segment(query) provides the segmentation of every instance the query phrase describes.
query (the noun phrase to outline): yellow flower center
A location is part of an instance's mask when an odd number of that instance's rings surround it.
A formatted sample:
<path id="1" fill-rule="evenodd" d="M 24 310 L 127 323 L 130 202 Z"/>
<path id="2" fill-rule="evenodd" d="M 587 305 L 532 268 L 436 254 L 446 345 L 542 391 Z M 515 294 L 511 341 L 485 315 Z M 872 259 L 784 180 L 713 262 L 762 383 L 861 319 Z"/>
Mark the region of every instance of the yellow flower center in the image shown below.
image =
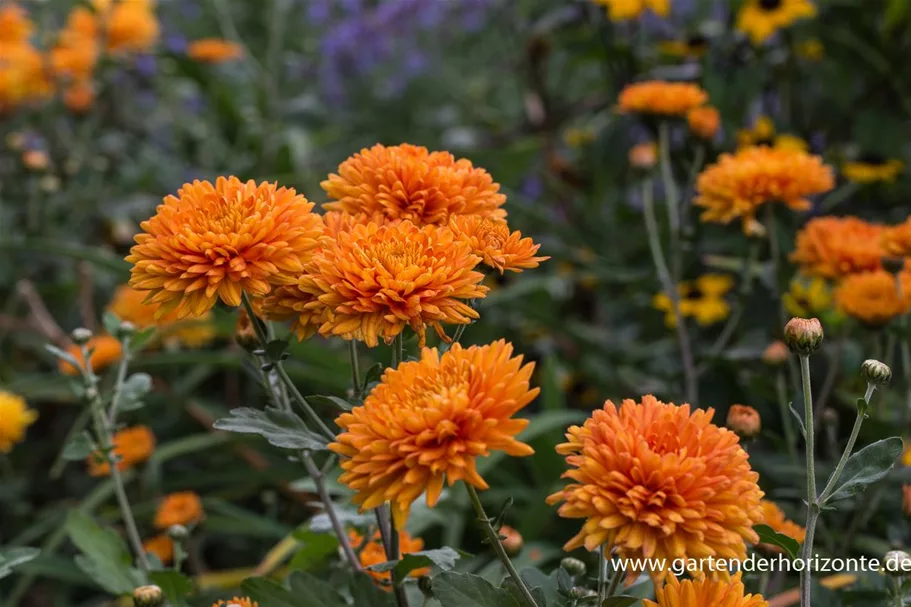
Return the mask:
<path id="1" fill-rule="evenodd" d="M 760 0 L 759 3 L 760 8 L 767 11 L 773 11 L 781 7 L 782 3 L 782 0 Z"/>

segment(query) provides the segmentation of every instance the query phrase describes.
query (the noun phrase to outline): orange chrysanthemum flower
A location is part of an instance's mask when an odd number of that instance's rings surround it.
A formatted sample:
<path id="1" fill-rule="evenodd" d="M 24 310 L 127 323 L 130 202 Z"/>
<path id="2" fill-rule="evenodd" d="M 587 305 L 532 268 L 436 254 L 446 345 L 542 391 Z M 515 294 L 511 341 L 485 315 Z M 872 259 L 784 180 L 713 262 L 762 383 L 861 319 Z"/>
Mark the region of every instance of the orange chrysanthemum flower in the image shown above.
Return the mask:
<path id="1" fill-rule="evenodd" d="M 834 177 L 831 169 L 818 157 L 799 150 L 760 146 L 742 149 L 734 154 L 722 154 L 718 162 L 706 168 L 698 177 L 695 204 L 705 209 L 701 217 L 705 221 L 728 223 L 735 219 L 742 219 L 745 230 L 754 222 L 757 209 L 766 203 L 781 202 L 794 210 L 806 210 L 810 208 L 809 196 L 826 192 L 834 187 Z"/>
<path id="2" fill-rule="evenodd" d="M 480 284 L 484 275 L 473 270 L 481 260 L 472 253 L 468 243 L 458 240 L 449 229 L 430 225 L 420 228 L 408 221 L 393 225 L 359 224 L 319 250 L 307 264 L 296 285 L 280 288 L 264 302 L 264 314 L 273 319 L 294 319 L 293 329 L 301 340 L 318 330 L 322 335 L 361 340 L 373 348 L 381 338 L 388 343 L 408 325 L 416 332 L 423 346 L 426 326 L 432 326 L 441 338 L 446 339 L 441 323 L 467 324 L 479 314 L 464 301 L 485 296 L 487 288 Z"/>
<path id="3" fill-rule="evenodd" d="M 618 101 L 618 110 L 625 113 L 637 113 L 684 117 L 692 110 L 706 103 L 708 99 L 707 93 L 696 84 L 677 82 L 655 81 L 647 81 L 628 85 L 621 91 Z"/>
<path id="4" fill-rule="evenodd" d="M 885 255 L 900 257 L 907 257 L 911 256 L 911 217 L 900 224 L 884 228 L 881 237 L 881 246 Z"/>
<path id="5" fill-rule="evenodd" d="M 878 327 L 886 324 L 893 319 L 908 312 L 911 307 L 911 274 L 904 272 L 899 275 L 901 285 L 897 283 L 895 276 L 884 270 L 848 275 L 839 285 L 835 293 L 836 304 L 841 311 L 871 327 Z"/>
<path id="6" fill-rule="evenodd" d="M 642 398 L 641 404 L 627 398 L 618 409 L 610 400 L 581 426 L 570 427 L 566 436 L 569 441 L 556 447 L 572 468 L 563 475 L 575 481 L 548 498 L 548 503 L 564 502 L 558 510 L 561 517 L 586 519 L 581 531 L 564 546 L 565 551 L 584 546 L 590 552 L 603 545 L 623 558 L 656 558 L 670 563 L 675 559 L 691 559 L 697 568 L 704 557 L 745 559 L 747 542 L 759 541 L 752 527 L 763 518 L 760 503 L 763 493 L 758 486 L 758 474 L 750 469 L 747 453 L 741 448 L 737 434 L 711 424 L 714 409 L 691 411 L 690 405 L 666 404 L 649 395 Z M 654 578 L 662 578 L 668 571 L 651 571 Z"/>
<path id="7" fill-rule="evenodd" d="M 119 340 L 109 335 L 100 335 L 90 339 L 86 346 L 89 353 L 89 363 L 93 371 L 98 372 L 119 361 L 122 356 L 122 346 Z M 66 375 L 77 376 L 81 371 L 68 362 L 60 360 L 58 364 L 59 370 Z M 86 364 L 80 346 L 72 345 L 66 351 L 79 362 L 82 367 Z"/>
<path id="8" fill-rule="evenodd" d="M 790 260 L 799 265 L 802 272 L 809 275 L 832 279 L 839 279 L 850 274 L 875 270 L 880 268 L 883 251 L 881 244 L 883 226 L 869 223 L 856 217 L 841 217 L 825 216 L 811 219 L 797 234 L 795 250 L 790 254 Z"/>
<path id="9" fill-rule="evenodd" d="M 341 415 L 335 422 L 344 430 L 329 448 L 344 457 L 341 466 L 344 471 L 339 480 L 356 492 L 353 500 L 365 511 L 390 501 L 396 528 L 403 529 L 413 500 L 426 491 L 428 505 L 434 506 L 438 500 L 445 480 L 450 486 L 460 479 L 481 490 L 489 487 L 476 470 L 476 459 L 498 449 L 514 456 L 532 455 L 532 448 L 514 438 L 527 425 L 529 420 L 511 418 L 536 397 L 540 389 L 528 387 L 534 364 L 522 365 L 522 356 L 513 357 L 513 345 L 501 340 L 488 345 L 464 348 L 457 342 L 441 356 L 436 349 L 424 349 L 420 360 L 402 363 L 397 369 L 387 369 L 381 380 L 361 406 Z"/>
<path id="10" fill-rule="evenodd" d="M 41 98 L 48 94 L 51 85 L 44 70 L 44 60 L 41 53 L 31 45 L 26 43 L 0 43 L 0 112 L 5 112 L 21 105 Z"/>
<path id="11" fill-rule="evenodd" d="M 371 571 L 366 568 L 388 561 L 387 555 L 381 541 L 381 534 L 377 530 L 371 540 L 365 542 L 365 538 L 355 530 L 349 530 L 349 539 L 351 544 L 358 553 L 361 565 L 372 578 L 377 581 L 391 581 L 391 571 L 381 572 Z M 424 541 L 420 538 L 414 538 L 405 531 L 399 531 L 399 559 L 403 555 L 422 551 L 424 547 Z M 416 578 L 424 576 L 431 572 L 429 567 L 411 570 L 408 575 Z"/>
<path id="12" fill-rule="evenodd" d="M 507 222 L 473 215 L 452 216 L 449 226 L 459 240 L 463 240 L 469 244 L 473 253 L 482 258 L 484 264 L 498 270 L 502 275 L 505 270 L 520 272 L 524 269 L 534 268 L 550 257 L 535 257 L 540 245 L 533 242 L 531 238 L 522 238 L 520 231 L 510 232 Z"/>
<path id="13" fill-rule="evenodd" d="M 416 224 L 446 224 L 451 216 L 467 214 L 502 219 L 507 215 L 501 207 L 507 198 L 499 192 L 500 187 L 485 169 L 474 167 L 468 159 L 457 159 L 448 152 L 429 152 L 426 148 L 407 144 L 388 147 L 378 144 L 369 149 L 363 149 L 340 165 L 337 174 L 332 174 L 320 185 L 334 201 L 323 205 L 326 210 L 352 213 L 381 214 L 389 220 L 409 220 Z"/>
<path id="14" fill-rule="evenodd" d="M 259 607 L 258 603 L 247 597 L 234 597 L 226 601 L 224 600 L 220 600 L 213 604 L 212 607 L 230 607 L 234 606 L 239 607 Z"/>
<path id="15" fill-rule="evenodd" d="M 156 42 L 160 33 L 160 26 L 154 11 L 154 0 L 91 0 L 97 16 L 105 26 L 106 49 L 112 52 L 137 52 L 149 50 Z"/>
<path id="16" fill-rule="evenodd" d="M 670 576 L 666 584 L 656 590 L 657 603 L 644 598 L 644 607 L 768 607 L 769 603 L 760 595 L 745 594 L 745 587 L 741 580 L 742 573 L 737 573 L 730 581 L 708 579 L 679 581 L 676 577 Z"/>
<path id="17" fill-rule="evenodd" d="M 140 224 L 145 232 L 136 236 L 136 243 L 126 260 L 133 264 L 130 286 L 139 290 L 151 292 L 145 301 L 162 305 L 157 313 L 160 317 L 176 307 L 178 318 L 202 315 L 213 306 L 218 298 L 230 306 L 240 306 L 242 291 L 258 298 L 268 294 L 273 285 L 293 284 L 303 269 L 303 263 L 322 237 L 322 219 L 312 212 L 313 204 L 294 190 L 267 183 L 243 182 L 235 177 L 219 177 L 214 186 L 208 181 L 195 181 L 182 187 L 176 196 L 167 196 L 154 217 Z"/>
<path id="18" fill-rule="evenodd" d="M 226 62 L 238 59 L 243 56 L 243 51 L 241 47 L 235 43 L 223 39 L 215 38 L 208 38 L 190 42 L 187 49 L 187 55 L 191 58 L 200 62 L 213 64 Z"/>
<path id="19" fill-rule="evenodd" d="M 155 527 L 159 529 L 166 529 L 174 525 L 191 525 L 200 522 L 204 517 L 204 513 L 201 500 L 197 493 L 190 491 L 168 494 L 158 507 L 154 520 Z"/>
<path id="20" fill-rule="evenodd" d="M 117 469 L 123 471 L 147 460 L 154 451 L 156 442 L 154 435 L 147 426 L 135 426 L 118 431 L 112 438 L 113 452 L 117 459 Z M 106 476 L 110 474 L 110 467 L 108 462 L 100 460 L 96 453 L 88 457 L 89 475 L 94 476 Z"/>
<path id="21" fill-rule="evenodd" d="M 28 42 L 34 31 L 34 26 L 27 13 L 24 9 L 15 2 L 10 1 L 0 5 L 0 45 L 7 44 L 24 44 Z"/>
<path id="22" fill-rule="evenodd" d="M 720 115 L 718 110 L 712 106 L 696 107 L 689 111 L 687 115 L 688 124 L 691 132 L 698 137 L 704 139 L 713 139 L 716 135 L 720 126 Z"/>
<path id="23" fill-rule="evenodd" d="M 121 320 L 130 322 L 138 328 L 157 327 L 161 341 L 167 345 L 183 344 L 189 347 L 200 347 L 210 342 L 216 335 L 212 322 L 213 316 L 209 310 L 200 317 L 190 317 L 178 321 L 176 310 L 172 310 L 159 317 L 156 317 L 160 305 L 145 303 L 146 294 L 127 285 L 121 285 L 116 290 L 107 308 Z"/>
<path id="24" fill-rule="evenodd" d="M 761 523 L 770 527 L 776 532 L 787 536 L 802 544 L 805 540 L 806 530 L 799 525 L 787 519 L 782 509 L 775 503 L 769 500 L 762 500 L 761 504 L 763 511 L 763 518 Z M 778 546 L 762 543 L 758 546 L 768 552 L 779 553 L 784 552 Z"/>
<path id="25" fill-rule="evenodd" d="M 146 554 L 150 554 L 156 556 L 160 562 L 164 565 L 170 564 L 173 560 L 174 554 L 174 541 L 166 534 L 160 534 L 149 539 L 143 542 L 143 549 Z"/>

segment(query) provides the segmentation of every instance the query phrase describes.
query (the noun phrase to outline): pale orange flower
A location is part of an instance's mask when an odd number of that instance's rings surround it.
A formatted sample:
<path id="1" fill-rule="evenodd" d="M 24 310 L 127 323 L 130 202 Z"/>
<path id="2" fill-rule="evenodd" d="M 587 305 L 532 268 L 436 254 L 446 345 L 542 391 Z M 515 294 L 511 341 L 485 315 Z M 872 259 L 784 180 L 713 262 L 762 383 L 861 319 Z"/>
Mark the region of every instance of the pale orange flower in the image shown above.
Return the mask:
<path id="1" fill-rule="evenodd" d="M 488 489 L 487 484 L 476 470 L 476 458 L 500 449 L 513 457 L 532 455 L 533 449 L 514 437 L 527 426 L 528 420 L 511 418 L 536 397 L 540 389 L 528 386 L 534 364 L 522 365 L 522 356 L 513 356 L 513 345 L 501 340 L 488 345 L 464 348 L 457 342 L 441 356 L 436 349 L 423 349 L 420 360 L 401 363 L 397 369 L 386 369 L 381 381 L 361 405 L 342 415 L 335 421 L 343 430 L 329 448 L 342 456 L 340 481 L 356 492 L 353 501 L 366 511 L 390 501 L 396 528 L 403 529 L 413 501 L 426 491 L 428 506 L 437 504 L 445 480 L 450 486 L 460 479 L 478 489 Z"/>
<path id="2" fill-rule="evenodd" d="M 365 538 L 355 530 L 349 530 L 349 540 L 352 547 L 359 552 L 359 559 L 362 566 L 375 581 L 391 581 L 391 571 L 382 572 L 370 571 L 366 568 L 388 561 L 384 546 L 381 542 L 381 535 L 377 530 L 371 539 L 365 542 Z M 420 538 L 414 538 L 405 531 L 399 531 L 399 557 L 403 555 L 422 551 L 424 547 L 424 541 Z M 411 570 L 408 575 L 416 578 L 424 576 L 430 573 L 429 567 Z"/>
<path id="3" fill-rule="evenodd" d="M 98 372 L 119 361 L 122 356 L 122 346 L 119 340 L 109 335 L 100 335 L 90 339 L 86 346 L 89 352 L 89 364 L 94 372 Z M 58 364 L 59 370 L 66 375 L 77 376 L 81 371 L 68 362 L 60 360 Z M 80 346 L 72 345 L 66 351 L 79 362 L 82 367 L 86 364 Z"/>
<path id="4" fill-rule="evenodd" d="M 473 253 L 482 258 L 484 264 L 498 270 L 502 275 L 505 270 L 520 272 L 524 269 L 534 268 L 550 257 L 535 257 L 540 245 L 533 242 L 531 238 L 522 238 L 520 231 L 511 232 L 506 222 L 473 215 L 452 216 L 448 227 L 455 233 L 457 239 L 467 242 L 471 247 Z"/>
<path id="5" fill-rule="evenodd" d="M 112 438 L 113 450 L 114 455 L 118 458 L 117 465 L 118 470 L 125 470 L 145 461 L 150 457 L 154 450 L 156 441 L 154 435 L 147 426 L 135 426 L 118 431 Z M 89 475 L 94 476 L 106 476 L 110 474 L 110 465 L 105 461 L 100 461 L 95 453 L 88 457 Z"/>
<path id="6" fill-rule="evenodd" d="M 621 92 L 618 101 L 618 110 L 625 113 L 636 113 L 651 114 L 669 117 L 684 117 L 692 110 L 706 103 L 708 99 L 708 95 L 702 88 L 695 84 L 679 82 L 653 81 L 646 81 L 627 85 Z"/>
<path id="7" fill-rule="evenodd" d="M 564 502 L 558 510 L 562 517 L 586 519 L 580 532 L 563 547 L 567 551 L 582 547 L 592 552 L 602 545 L 622 558 L 656 558 L 669 564 L 676 559 L 691 560 L 695 568 L 704 557 L 745 559 L 747 542 L 759 541 L 752 527 L 763 518 L 760 503 L 763 493 L 757 484 L 758 474 L 750 469 L 747 453 L 741 448 L 737 434 L 711 424 L 714 409 L 691 411 L 690 405 L 666 404 L 647 394 L 640 403 L 627 398 L 618 409 L 610 400 L 581 426 L 571 426 L 566 435 L 568 442 L 557 446 L 557 452 L 566 456 L 570 469 L 563 476 L 574 481 L 548 498 L 548 503 Z M 658 580 L 669 571 L 648 572 Z"/>
<path id="8" fill-rule="evenodd" d="M 145 553 L 155 555 L 163 565 L 169 564 L 173 561 L 174 553 L 174 541 L 166 534 L 160 534 L 144 541 L 142 545 Z"/>
<path id="9" fill-rule="evenodd" d="M 133 264 L 130 285 L 136 289 L 150 292 L 146 302 L 161 305 L 157 313 L 161 316 L 176 308 L 178 318 L 200 316 L 213 307 L 218 298 L 230 306 L 240 306 L 243 291 L 254 297 L 261 297 L 269 293 L 273 286 L 294 284 L 303 269 L 303 262 L 317 246 L 323 230 L 320 216 L 312 212 L 313 204 L 294 190 L 267 183 L 243 182 L 235 177 L 219 177 L 214 186 L 208 181 L 195 181 L 182 187 L 176 196 L 167 196 L 154 217 L 140 224 L 145 232 L 135 237 L 136 243 L 126 260 Z"/>
<path id="10" fill-rule="evenodd" d="M 146 293 L 134 289 L 128 285 L 122 285 L 117 288 L 107 309 L 123 321 L 129 322 L 141 330 L 150 327 L 157 327 L 161 341 L 168 345 L 184 344 L 189 347 L 200 347 L 210 342 L 215 336 L 212 312 L 208 311 L 198 317 L 189 316 L 185 319 L 178 320 L 176 310 L 172 310 L 156 318 L 160 304 L 145 303 Z"/>
<path id="11" fill-rule="evenodd" d="M 834 178 L 831 168 L 823 164 L 821 158 L 799 150 L 760 146 L 741 149 L 734 154 L 722 154 L 718 162 L 704 169 L 697 179 L 695 204 L 705 209 L 701 216 L 703 221 L 722 223 L 728 223 L 736 219 L 742 219 L 745 231 L 754 221 L 757 210 L 766 203 L 779 202 L 794 210 L 806 210 L 810 208 L 809 196 L 826 192 L 834 187 Z"/>
<path id="12" fill-rule="evenodd" d="M 197 493 L 190 491 L 168 494 L 159 505 L 155 515 L 154 522 L 155 527 L 159 529 L 166 529 L 175 525 L 191 525 L 200 522 L 204 517 L 204 513 L 201 500 Z"/>
<path id="13" fill-rule="evenodd" d="M 469 214 L 502 219 L 507 215 L 501 207 L 507 198 L 499 192 L 500 187 L 484 169 L 476 167 L 467 159 L 456 159 L 451 153 L 442 151 L 430 152 L 425 148 L 408 144 L 388 147 L 378 144 L 369 149 L 363 149 L 339 165 L 338 174 L 332 174 L 320 185 L 334 201 L 323 205 L 326 210 L 352 213 L 381 214 L 390 220 L 409 220 L 418 225 L 447 223 L 451 215 Z"/>
<path id="14" fill-rule="evenodd" d="M 713 580 L 709 579 L 680 581 L 672 575 L 663 586 L 656 588 L 656 602 L 647 599 L 643 599 L 644 607 L 766 607 L 770 604 L 760 595 L 745 594 L 745 587 L 741 580 L 742 574 L 738 572 L 731 580 Z"/>
<path id="15" fill-rule="evenodd" d="M 692 133 L 698 137 L 704 139 L 713 139 L 716 135 L 720 126 L 720 115 L 717 109 L 711 106 L 704 106 L 695 108 L 689 111 L 687 115 L 688 124 Z"/>
<path id="16" fill-rule="evenodd" d="M 805 540 L 806 530 L 799 525 L 787 519 L 782 509 L 775 503 L 769 500 L 764 499 L 761 503 L 763 511 L 763 519 L 760 523 L 768 526 L 778 533 L 791 538 L 802 544 Z M 769 552 L 778 553 L 784 552 L 777 546 L 762 543 L 758 546 Z"/>
<path id="17" fill-rule="evenodd" d="M 441 323 L 467 324 L 479 314 L 464 301 L 485 296 L 487 288 L 481 285 L 483 274 L 474 270 L 481 259 L 472 254 L 468 243 L 458 240 L 448 228 L 429 225 L 420 228 L 408 221 L 393 225 L 359 224 L 319 250 L 306 265 L 295 286 L 282 287 L 264 301 L 265 316 L 274 319 L 293 319 L 292 328 L 301 340 L 318 330 L 323 335 L 363 341 L 369 346 L 376 346 L 380 337 L 388 343 L 407 327 L 412 327 L 423 346 L 426 326 L 432 326 L 441 338 L 447 339 Z"/>
<path id="18" fill-rule="evenodd" d="M 735 404 L 730 407 L 726 421 L 726 426 L 739 435 L 743 437 L 753 437 L 759 434 L 761 427 L 761 418 L 758 412 L 755 408 L 745 405 Z"/>
<path id="19" fill-rule="evenodd" d="M 243 49 L 237 44 L 227 40 L 216 38 L 208 38 L 193 41 L 188 44 L 187 55 L 191 58 L 200 62 L 213 64 L 226 62 L 238 59 L 243 56 Z"/>
<path id="20" fill-rule="evenodd" d="M 802 272 L 808 275 L 831 279 L 839 279 L 851 274 L 879 269 L 883 252 L 881 241 L 883 226 L 869 223 L 856 217 L 849 216 L 845 217 L 823 216 L 811 220 L 797 233 L 795 249 L 790 256 L 790 260 L 799 265 Z"/>
<path id="21" fill-rule="evenodd" d="M 835 290 L 836 304 L 841 311 L 871 327 L 883 326 L 893 319 L 908 312 L 911 307 L 911 274 L 904 272 L 899 275 L 901 282 L 901 297 L 899 293 L 899 286 L 895 276 L 884 270 L 848 275 Z"/>

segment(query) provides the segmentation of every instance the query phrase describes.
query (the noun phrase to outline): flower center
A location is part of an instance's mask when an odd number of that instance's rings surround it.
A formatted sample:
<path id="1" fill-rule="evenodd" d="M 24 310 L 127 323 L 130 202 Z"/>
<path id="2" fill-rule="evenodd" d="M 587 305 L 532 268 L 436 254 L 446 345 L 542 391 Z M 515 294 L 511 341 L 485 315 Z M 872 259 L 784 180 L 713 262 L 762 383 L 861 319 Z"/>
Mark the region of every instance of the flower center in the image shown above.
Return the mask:
<path id="1" fill-rule="evenodd" d="M 480 241 L 487 247 L 498 249 L 505 243 L 509 236 L 509 230 L 506 224 L 485 218 L 478 226 L 477 233 Z"/>
<path id="2" fill-rule="evenodd" d="M 865 153 L 858 158 L 858 161 L 865 164 L 874 165 L 880 166 L 886 164 L 886 159 L 882 156 L 878 154 L 872 153 Z"/>
<path id="3" fill-rule="evenodd" d="M 783 0 L 759 0 L 759 5 L 763 10 L 770 11 L 774 11 L 782 6 Z"/>

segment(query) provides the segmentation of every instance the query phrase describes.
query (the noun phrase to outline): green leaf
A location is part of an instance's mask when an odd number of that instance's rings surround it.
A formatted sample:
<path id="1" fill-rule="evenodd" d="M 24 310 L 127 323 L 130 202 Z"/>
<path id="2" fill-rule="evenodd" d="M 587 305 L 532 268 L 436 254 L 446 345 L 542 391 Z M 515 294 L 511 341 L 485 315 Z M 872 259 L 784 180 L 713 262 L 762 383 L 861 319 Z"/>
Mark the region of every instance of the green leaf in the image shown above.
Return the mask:
<path id="1" fill-rule="evenodd" d="M 110 311 L 104 311 L 102 318 L 103 325 L 106 331 L 110 335 L 117 335 L 121 325 L 121 320 L 117 315 Z"/>
<path id="2" fill-rule="evenodd" d="M 874 443 L 855 453 L 848 460 L 834 487 L 831 495 L 823 503 L 827 503 L 850 497 L 867 486 L 881 479 L 892 469 L 903 450 L 903 442 L 901 438 L 893 437 Z"/>
<path id="3" fill-rule="evenodd" d="M 602 603 L 602 607 L 629 607 L 639 602 L 640 598 L 626 595 L 619 595 L 617 596 L 609 597 Z"/>
<path id="4" fill-rule="evenodd" d="M 306 396 L 306 400 L 312 404 L 326 407 L 332 409 L 343 411 L 352 411 L 353 405 L 340 397 L 320 395 Z"/>
<path id="5" fill-rule="evenodd" d="M 266 360 L 273 362 L 279 362 L 285 358 L 285 353 L 290 343 L 286 340 L 275 339 L 267 343 L 264 350 Z"/>
<path id="6" fill-rule="evenodd" d="M 517 440 L 527 443 L 556 429 L 564 429 L 569 425 L 583 422 L 586 416 L 582 411 L 572 410 L 556 410 L 552 411 L 546 411 L 530 417 L 528 426 L 516 436 Z M 477 464 L 478 473 L 482 475 L 486 472 L 492 470 L 496 465 L 507 457 L 506 453 L 502 451 L 495 451 L 488 457 L 480 460 Z"/>
<path id="7" fill-rule="evenodd" d="M 40 549 L 31 547 L 17 547 L 15 548 L 8 548 L 0 551 L 0 579 L 4 578 L 12 573 L 13 569 L 38 557 L 40 553 Z"/>
<path id="8" fill-rule="evenodd" d="M 495 587 L 481 576 L 451 572 L 444 572 L 432 578 L 432 590 L 434 595 L 443 607 L 523 607 L 513 597 L 508 590 Z"/>
<path id="9" fill-rule="evenodd" d="M 290 567 L 295 570 L 308 570 L 322 565 L 329 557 L 335 553 L 338 547 L 338 541 L 333 533 L 318 533 L 308 530 L 299 530 L 294 532 L 294 538 L 303 544 L 295 553 L 290 562 Z"/>
<path id="10" fill-rule="evenodd" d="M 305 572 L 299 571 L 290 575 L 289 582 L 292 593 L 297 599 L 307 599 L 299 601 L 300 605 L 310 605 L 322 607 L 347 607 L 345 602 L 338 593 L 333 585 L 322 579 Z"/>
<path id="11" fill-rule="evenodd" d="M 61 458 L 68 461 L 72 461 L 85 460 L 95 449 L 95 444 L 87 430 L 83 432 L 75 436 L 70 442 L 66 444 L 61 454 Z"/>
<path id="12" fill-rule="evenodd" d="M 78 510 L 72 510 L 67 517 L 65 528 L 71 540 L 82 553 L 75 558 L 76 564 L 90 577 L 103 588 L 114 595 L 131 593 L 136 587 L 144 584 L 143 574 L 132 567 L 132 559 L 124 542 L 114 531 L 101 527 L 88 515 Z"/>
<path id="13" fill-rule="evenodd" d="M 173 605 L 182 605 L 186 604 L 185 597 L 193 592 L 193 585 L 190 579 L 178 572 L 171 570 L 151 571 L 149 575 L 150 582 L 160 587 L 167 600 Z"/>
<path id="14" fill-rule="evenodd" d="M 524 594 L 511 577 L 507 577 L 500 586 L 499 590 L 508 592 L 514 602 L 523 607 L 527 604 Z M 546 595 L 543 589 L 538 587 L 529 587 L 529 591 L 538 607 L 547 607 L 547 602 Z"/>
<path id="15" fill-rule="evenodd" d="M 403 581 L 412 570 L 432 566 L 436 566 L 445 571 L 452 569 L 460 556 L 458 552 L 448 546 L 443 548 L 406 554 L 399 560 L 383 562 L 366 568 L 372 571 L 380 572 L 393 571 L 395 576 Z"/>
<path id="16" fill-rule="evenodd" d="M 258 577 L 244 579 L 241 584 L 241 589 L 244 595 L 248 596 L 254 601 L 258 602 L 260 607 L 299 607 L 302 603 L 292 595 L 290 591 L 278 583 L 266 578 Z"/>
<path id="17" fill-rule="evenodd" d="M 152 379 L 150 375 L 146 373 L 136 373 L 127 378 L 124 382 L 118 405 L 118 410 L 127 411 L 138 409 L 144 405 L 143 399 L 152 389 Z"/>
<path id="18" fill-rule="evenodd" d="M 352 580 L 351 591 L 354 606 L 385 607 L 396 607 L 396 603 L 392 593 L 387 592 L 376 585 L 372 579 L 367 574 L 361 573 L 355 573 Z"/>
<path id="19" fill-rule="evenodd" d="M 132 337 L 129 346 L 129 350 L 133 353 L 141 352 L 147 345 L 149 345 L 157 334 L 157 327 L 153 326 L 138 330 Z"/>
<path id="20" fill-rule="evenodd" d="M 793 417 L 797 420 L 798 426 L 803 437 L 806 438 L 806 428 L 804 422 L 803 416 L 794 408 L 793 403 L 789 403 L 789 410 Z"/>
<path id="21" fill-rule="evenodd" d="M 282 448 L 297 450 L 306 449 L 316 451 L 326 449 L 327 443 L 321 436 L 309 430 L 303 420 L 294 413 L 271 407 L 261 410 L 244 407 L 233 409 L 230 417 L 220 419 L 215 422 L 214 427 L 220 430 L 241 433 L 257 434 L 265 438 L 270 444 Z"/>
<path id="22" fill-rule="evenodd" d="M 559 592 L 556 577 L 556 572 L 549 575 L 545 574 L 537 568 L 529 567 L 521 570 L 520 576 L 525 583 L 529 588 L 541 590 L 545 598 L 544 605 L 557 605 L 559 600 Z"/>
<path id="23" fill-rule="evenodd" d="M 754 530 L 759 536 L 760 542 L 776 546 L 782 549 L 793 559 L 797 558 L 800 551 L 800 543 L 796 540 L 784 534 L 779 533 L 767 525 L 762 524 L 754 526 Z"/>

